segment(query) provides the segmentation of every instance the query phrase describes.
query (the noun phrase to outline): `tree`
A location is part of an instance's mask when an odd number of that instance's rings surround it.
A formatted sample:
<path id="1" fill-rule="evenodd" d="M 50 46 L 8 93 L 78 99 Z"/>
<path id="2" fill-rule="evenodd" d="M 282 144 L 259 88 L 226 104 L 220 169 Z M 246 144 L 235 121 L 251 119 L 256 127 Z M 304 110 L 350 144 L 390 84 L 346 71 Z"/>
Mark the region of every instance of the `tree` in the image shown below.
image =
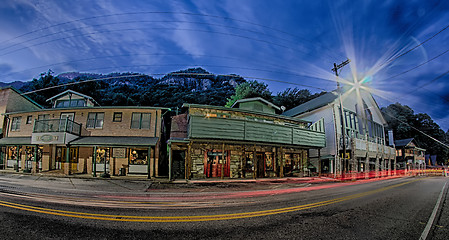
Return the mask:
<path id="1" fill-rule="evenodd" d="M 50 68 L 48 71 L 40 74 L 41 75 L 39 79 L 35 79 L 35 78 L 28 84 L 26 84 L 19 89 L 20 91 L 25 92 L 29 92 L 43 89 L 51 87 L 57 86 L 61 83 L 59 78 L 52 75 L 54 73 L 53 72 Z M 38 103 L 43 106 L 48 106 L 48 102 L 46 102 L 47 99 L 55 95 L 55 89 L 48 89 L 50 90 L 46 90 L 28 94 L 29 97 Z M 57 91 L 59 90 L 58 88 Z"/>
<path id="2" fill-rule="evenodd" d="M 400 103 L 396 103 L 381 109 L 384 117 L 388 125 L 387 130 L 393 130 L 395 140 L 398 139 L 414 138 L 419 148 L 420 147 L 426 149 L 426 154 L 437 155 L 437 162 L 440 164 L 446 162 L 449 156 L 449 149 L 443 145 L 434 140 L 435 139 L 443 143 L 448 144 L 448 133 L 446 133 L 433 121 L 429 115 L 422 113 L 414 114 L 414 111 L 409 107 L 405 105 L 401 105 Z"/>
<path id="3" fill-rule="evenodd" d="M 326 92 L 316 93 L 312 95 L 309 90 L 305 89 L 301 89 L 301 90 L 295 87 L 294 89 L 288 88 L 287 89 L 283 91 L 278 93 L 274 98 L 274 104 L 279 106 L 283 106 L 288 110 L 306 102 L 307 102 L 325 93 Z"/>
<path id="4" fill-rule="evenodd" d="M 254 80 L 251 80 L 240 84 L 235 87 L 235 94 L 231 96 L 231 97 L 226 100 L 228 100 L 225 106 L 230 107 L 238 100 L 246 98 L 259 97 L 269 101 L 272 101 L 272 94 L 268 89 L 268 85 L 263 83 L 258 82 Z"/>

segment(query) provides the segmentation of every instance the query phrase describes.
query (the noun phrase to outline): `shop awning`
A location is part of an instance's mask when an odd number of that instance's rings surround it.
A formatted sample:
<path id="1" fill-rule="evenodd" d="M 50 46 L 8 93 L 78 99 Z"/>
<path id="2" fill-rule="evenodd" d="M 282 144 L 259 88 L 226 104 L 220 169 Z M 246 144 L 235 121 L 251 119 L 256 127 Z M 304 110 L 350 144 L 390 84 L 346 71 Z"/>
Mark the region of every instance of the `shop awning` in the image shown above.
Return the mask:
<path id="1" fill-rule="evenodd" d="M 5 138 L 1 138 L 0 141 L 0 145 L 32 145 L 31 142 L 31 137 L 7 137 Z"/>
<path id="2" fill-rule="evenodd" d="M 73 146 L 113 146 L 117 147 L 140 146 L 154 146 L 157 144 L 159 137 L 130 137 L 108 136 L 90 136 L 88 137 L 83 137 L 73 140 L 69 144 Z"/>

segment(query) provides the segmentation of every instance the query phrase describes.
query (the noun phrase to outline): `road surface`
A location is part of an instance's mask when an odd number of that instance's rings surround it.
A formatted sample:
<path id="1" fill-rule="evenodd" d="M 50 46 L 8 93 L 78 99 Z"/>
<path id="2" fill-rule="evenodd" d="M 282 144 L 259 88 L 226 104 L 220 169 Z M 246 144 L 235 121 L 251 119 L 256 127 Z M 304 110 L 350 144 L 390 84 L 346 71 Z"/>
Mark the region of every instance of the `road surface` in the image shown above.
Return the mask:
<path id="1" fill-rule="evenodd" d="M 132 189 L 125 192 L 113 192 L 109 189 L 62 189 L 57 180 L 49 183 L 36 181 L 36 185 L 46 183 L 45 187 L 27 187 L 9 179 L 0 177 L 0 221 L 2 239 L 254 239 L 419 239 L 423 237 L 430 239 L 449 239 L 449 209 L 446 183 L 449 179 L 442 177 L 411 177 L 372 181 L 310 185 L 287 188 L 272 188 L 240 191 L 206 192 L 199 190 L 189 192 L 180 191 L 133 193 Z"/>

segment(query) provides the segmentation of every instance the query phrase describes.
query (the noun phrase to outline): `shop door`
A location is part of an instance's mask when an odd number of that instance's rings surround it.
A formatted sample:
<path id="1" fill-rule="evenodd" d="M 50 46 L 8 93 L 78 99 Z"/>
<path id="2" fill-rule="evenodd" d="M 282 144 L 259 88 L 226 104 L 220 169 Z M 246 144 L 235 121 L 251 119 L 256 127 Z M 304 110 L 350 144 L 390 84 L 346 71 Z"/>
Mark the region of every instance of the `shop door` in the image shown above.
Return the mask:
<path id="1" fill-rule="evenodd" d="M 57 147 L 56 150 L 56 169 L 60 169 L 64 170 L 65 166 L 66 158 L 66 147 Z M 78 169 L 78 148 L 69 148 L 69 163 L 70 171 L 75 173 Z"/>
<path id="2" fill-rule="evenodd" d="M 174 150 L 173 152 L 172 150 L 173 158 L 172 156 L 173 164 L 173 177 L 176 179 L 184 179 L 185 177 L 185 151 L 178 150 Z"/>
<path id="3" fill-rule="evenodd" d="M 207 151 L 206 155 L 206 159 L 205 170 L 206 177 L 211 178 L 221 177 L 223 171 L 223 177 L 230 177 L 230 160 L 229 156 L 228 151 L 225 151 L 224 158 L 223 160 L 223 156 L 222 152 L 211 151 Z"/>
<path id="4" fill-rule="evenodd" d="M 256 153 L 257 169 L 257 176 L 258 178 L 262 178 L 265 177 L 265 154 L 261 153 Z"/>
<path id="5" fill-rule="evenodd" d="M 97 148 L 96 157 L 96 171 L 99 172 L 105 172 L 105 166 L 106 168 L 106 172 L 109 172 L 110 162 L 110 148 Z"/>

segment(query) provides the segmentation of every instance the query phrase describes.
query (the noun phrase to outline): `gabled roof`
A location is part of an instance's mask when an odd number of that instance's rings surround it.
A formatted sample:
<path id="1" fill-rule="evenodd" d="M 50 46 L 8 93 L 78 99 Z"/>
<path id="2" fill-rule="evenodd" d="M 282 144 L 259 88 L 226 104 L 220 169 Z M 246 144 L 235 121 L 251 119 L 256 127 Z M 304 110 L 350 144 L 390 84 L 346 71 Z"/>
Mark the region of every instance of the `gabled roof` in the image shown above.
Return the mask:
<path id="1" fill-rule="evenodd" d="M 413 138 L 409 138 L 407 139 L 395 140 L 394 142 L 396 147 L 403 147 L 408 145 L 415 139 Z"/>
<path id="2" fill-rule="evenodd" d="M 51 101 L 60 97 L 68 94 L 72 94 L 80 96 L 84 98 L 86 98 L 90 100 L 93 100 L 93 98 L 91 97 L 80 93 L 69 89 L 70 90 L 67 90 L 56 95 L 46 100 L 47 102 L 50 101 Z"/>
<path id="3" fill-rule="evenodd" d="M 328 92 L 320 96 L 300 105 L 289 110 L 284 112 L 283 115 L 294 117 L 301 114 L 305 112 L 308 112 L 317 109 L 335 101 L 338 97 L 338 95 L 336 91 L 331 91 L 333 92 Z"/>
<path id="4" fill-rule="evenodd" d="M 83 94 L 69 89 L 54 96 L 46 100 L 47 102 L 52 101 L 61 97 L 68 94 L 72 94 L 80 96 L 87 99 L 91 100 L 94 104 L 99 105 L 92 97 Z"/>
<path id="5" fill-rule="evenodd" d="M 15 88 L 11 86 L 3 88 L 0 88 L 0 90 L 6 89 L 10 89 L 18 94 L 30 102 L 35 105 L 39 108 L 43 109 L 45 107 L 43 107 L 39 104 L 26 95 L 21 92 Z"/>
<path id="6" fill-rule="evenodd" d="M 244 102 L 259 101 L 265 104 L 270 106 L 279 111 L 281 110 L 281 108 L 266 100 L 260 97 L 256 97 L 252 98 L 248 98 L 237 100 L 231 107 L 231 108 L 238 107 L 239 104 Z"/>

